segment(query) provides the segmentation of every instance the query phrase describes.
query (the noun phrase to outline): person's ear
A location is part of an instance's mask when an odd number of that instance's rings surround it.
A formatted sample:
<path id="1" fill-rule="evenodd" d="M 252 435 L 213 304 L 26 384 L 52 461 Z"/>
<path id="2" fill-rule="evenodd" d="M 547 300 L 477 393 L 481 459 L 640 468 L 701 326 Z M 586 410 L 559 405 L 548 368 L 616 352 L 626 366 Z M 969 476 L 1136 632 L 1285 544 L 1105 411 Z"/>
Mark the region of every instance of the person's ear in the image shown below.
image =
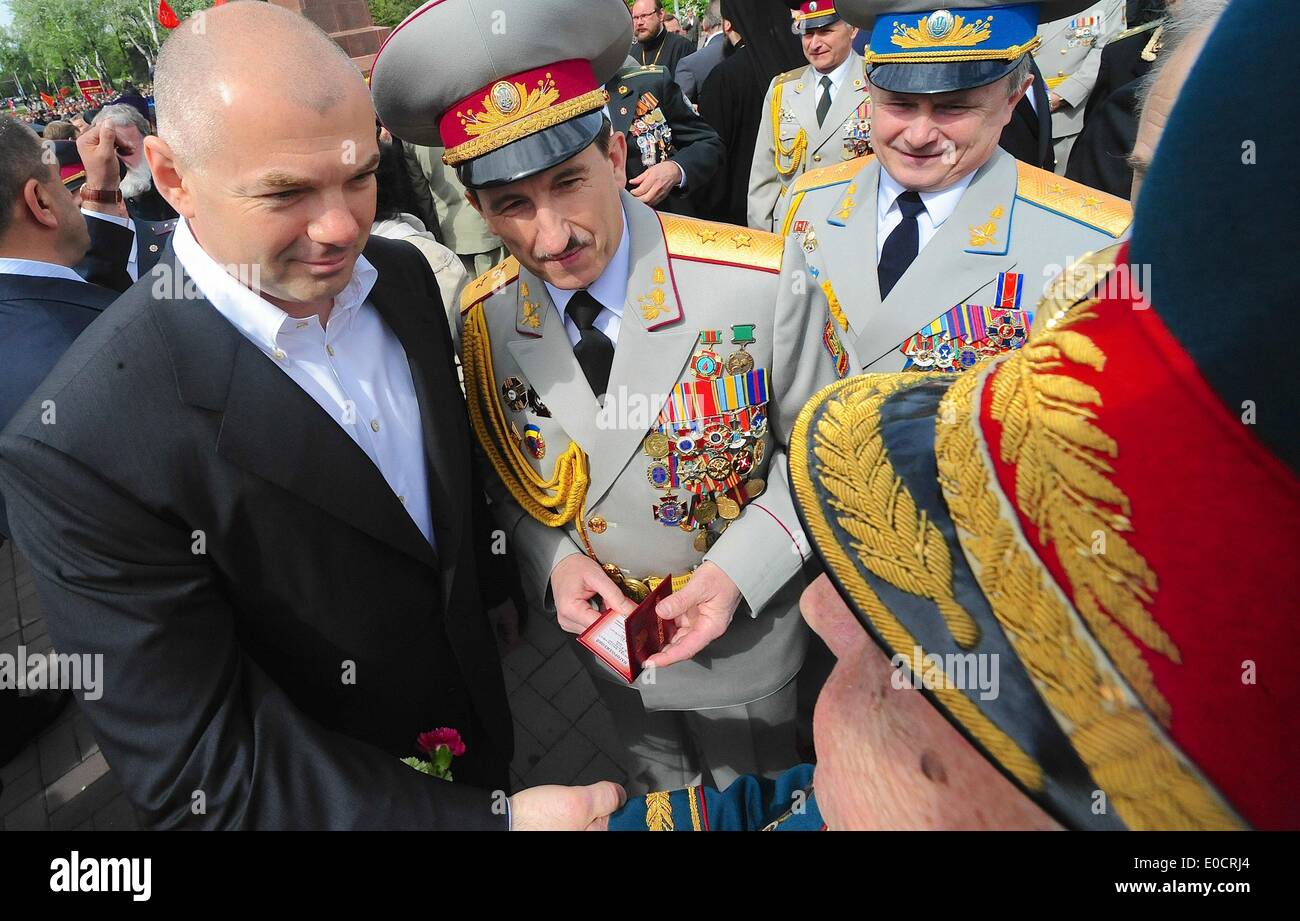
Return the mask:
<path id="1" fill-rule="evenodd" d="M 466 189 L 465 194 L 465 199 L 474 210 L 482 217 L 483 211 L 479 198 L 476 192 L 472 190 Z"/>
<path id="2" fill-rule="evenodd" d="M 189 220 L 193 219 L 195 212 L 192 194 L 185 184 L 189 170 L 182 166 L 175 156 L 167 142 L 154 134 L 144 137 L 144 154 L 153 178 L 155 187 L 168 203 L 182 216 Z"/>
<path id="3" fill-rule="evenodd" d="M 620 131 L 614 131 L 611 137 L 609 153 L 609 158 L 617 187 L 621 189 L 627 185 L 627 163 L 628 151 L 626 135 Z"/>
<path id="4" fill-rule="evenodd" d="M 36 178 L 28 179 L 23 188 L 22 201 L 36 222 L 50 230 L 57 230 L 59 225 L 59 218 L 55 209 L 53 196 L 43 183 Z"/>

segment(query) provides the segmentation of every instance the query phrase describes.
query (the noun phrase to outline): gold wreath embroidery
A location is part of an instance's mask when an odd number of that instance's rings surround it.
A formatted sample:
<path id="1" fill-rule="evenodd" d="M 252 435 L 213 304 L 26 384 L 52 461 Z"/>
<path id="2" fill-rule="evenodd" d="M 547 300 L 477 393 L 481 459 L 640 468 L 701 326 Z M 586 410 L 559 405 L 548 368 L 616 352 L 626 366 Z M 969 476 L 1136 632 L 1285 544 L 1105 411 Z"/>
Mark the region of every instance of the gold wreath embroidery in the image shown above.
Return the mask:
<path id="1" fill-rule="evenodd" d="M 1143 607 L 1157 587 L 1154 572 L 1117 531 L 1130 529 L 1128 500 L 1107 478 L 1116 443 L 1091 423 L 1101 396 L 1090 386 L 1057 371 L 1068 362 L 1101 369 L 1106 359 L 1092 340 L 1069 327 L 1090 316 L 1096 300 L 1078 300 L 1079 279 L 1092 271 L 1066 279 L 1039 308 L 1050 317 L 1045 332 L 1005 360 L 993 381 L 992 415 L 1004 424 L 999 456 L 1016 466 L 1017 504 L 1056 548 L 1087 630 L 1070 616 L 1046 572 L 1006 517 L 990 478 L 977 412 L 986 375 L 965 375 L 946 394 L 936 425 L 936 452 L 940 481 L 961 542 L 994 613 L 1083 761 L 1128 827 L 1136 829 L 1229 828 L 1241 825 L 1228 807 L 1171 746 L 1123 685 L 1125 680 L 1151 711 L 1167 722 L 1169 711 L 1136 647 L 1119 628 L 1120 623 L 1148 646 L 1177 662 L 1177 649 Z M 1094 528 L 1106 535 L 1106 555 L 1092 555 Z M 1120 674 L 1104 667 L 1092 641 L 1102 646 Z M 1085 269 L 1097 269 L 1104 253 Z"/>
<path id="2" fill-rule="evenodd" d="M 667 312 L 666 301 L 666 295 L 663 289 L 655 287 L 649 295 L 643 295 L 639 297 L 640 308 L 645 321 L 655 321 L 662 313 Z"/>
<path id="3" fill-rule="evenodd" d="M 963 16 L 958 15 L 953 18 L 953 23 L 949 32 L 940 38 L 930 33 L 930 17 L 920 21 L 918 28 L 895 22 L 891 43 L 900 48 L 907 49 L 941 47 L 973 47 L 991 38 L 991 17 L 968 24 Z"/>
<path id="4" fill-rule="evenodd" d="M 477 137 L 546 109 L 559 99 L 560 94 L 550 74 L 543 80 L 539 80 L 536 87 L 530 91 L 523 83 L 514 82 L 513 87 L 521 103 L 508 113 L 500 108 L 491 91 L 481 100 L 482 112 L 456 112 L 468 136 Z"/>
<path id="5" fill-rule="evenodd" d="M 952 595 L 952 563 L 945 539 L 924 511 L 920 511 L 888 461 L 879 427 L 879 409 L 889 394 L 906 382 L 915 383 L 915 374 L 890 383 L 884 383 L 863 398 L 854 397 L 829 402 L 817 426 L 814 444 L 824 487 L 835 499 L 829 504 L 838 514 L 838 522 L 853 539 L 852 548 L 868 570 L 896 587 L 934 602 L 954 639 L 964 648 L 970 648 L 979 640 L 979 628 Z"/>
<path id="6" fill-rule="evenodd" d="M 981 247 L 996 245 L 997 223 L 1004 215 L 1004 210 L 1000 207 L 996 207 L 990 215 L 991 221 L 981 226 L 970 226 L 970 243 L 972 247 Z"/>
<path id="7" fill-rule="evenodd" d="M 672 813 L 671 792 L 653 792 L 646 795 L 646 825 L 648 831 L 674 831 L 675 827 Z"/>

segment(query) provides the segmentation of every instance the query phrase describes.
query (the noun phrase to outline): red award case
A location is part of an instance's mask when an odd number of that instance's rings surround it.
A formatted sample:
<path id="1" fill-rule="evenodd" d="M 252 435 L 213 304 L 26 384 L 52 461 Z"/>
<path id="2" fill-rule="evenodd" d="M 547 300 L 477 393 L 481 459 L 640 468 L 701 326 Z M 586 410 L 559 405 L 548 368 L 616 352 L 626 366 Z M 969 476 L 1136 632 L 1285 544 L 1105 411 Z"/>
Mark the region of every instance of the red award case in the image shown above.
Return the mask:
<path id="1" fill-rule="evenodd" d="M 603 612 L 597 621 L 579 635 L 578 640 L 631 684 L 643 671 L 645 661 L 661 650 L 672 640 L 677 628 L 676 621 L 660 619 L 656 612 L 656 605 L 672 592 L 670 575 L 664 579 L 631 614 L 621 617 L 609 608 Z"/>

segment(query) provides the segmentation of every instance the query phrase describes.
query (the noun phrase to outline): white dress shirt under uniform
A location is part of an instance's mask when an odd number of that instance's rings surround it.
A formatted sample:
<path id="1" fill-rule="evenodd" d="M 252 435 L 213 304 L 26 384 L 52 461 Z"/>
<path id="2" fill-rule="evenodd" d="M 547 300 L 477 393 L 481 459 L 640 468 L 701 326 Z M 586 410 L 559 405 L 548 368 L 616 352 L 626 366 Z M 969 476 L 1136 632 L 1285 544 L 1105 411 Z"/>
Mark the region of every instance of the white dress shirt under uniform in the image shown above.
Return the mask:
<path id="1" fill-rule="evenodd" d="M 923 250 L 946 220 L 951 216 L 974 177 L 973 172 L 944 190 L 919 193 L 926 210 L 917 217 L 919 236 L 918 253 Z M 908 190 L 896 181 L 882 167 L 880 175 L 877 203 L 877 259 L 878 263 L 889 235 L 902 221 L 902 213 L 897 203 L 898 197 Z"/>
<path id="2" fill-rule="evenodd" d="M 600 276 L 586 290 L 603 308 L 593 322 L 594 327 L 608 337 L 613 345 L 617 344 L 627 291 L 630 262 L 630 241 L 628 224 L 624 213 L 621 240 L 616 253 Z M 580 339 L 580 331 L 566 312 L 567 306 L 575 291 L 556 288 L 549 283 L 544 283 L 561 317 L 566 334 L 572 345 L 576 347 Z"/>
<path id="3" fill-rule="evenodd" d="M 814 68 L 816 74 L 814 108 L 820 104 L 822 97 L 826 92 L 830 91 L 832 105 L 850 71 L 853 58 L 851 54 L 838 66 L 828 74 L 823 75 Z M 822 86 L 822 76 L 829 77 L 831 82 L 829 90 Z"/>
<path id="4" fill-rule="evenodd" d="M 178 220 L 172 243 L 175 254 L 198 289 L 243 336 L 262 351 L 333 419 L 370 458 L 427 540 L 434 542 L 420 410 L 406 353 L 368 297 L 379 274 L 362 255 L 346 288 L 336 298 L 324 329 L 316 316 L 297 320 L 244 286 L 204 252 L 183 219 Z"/>

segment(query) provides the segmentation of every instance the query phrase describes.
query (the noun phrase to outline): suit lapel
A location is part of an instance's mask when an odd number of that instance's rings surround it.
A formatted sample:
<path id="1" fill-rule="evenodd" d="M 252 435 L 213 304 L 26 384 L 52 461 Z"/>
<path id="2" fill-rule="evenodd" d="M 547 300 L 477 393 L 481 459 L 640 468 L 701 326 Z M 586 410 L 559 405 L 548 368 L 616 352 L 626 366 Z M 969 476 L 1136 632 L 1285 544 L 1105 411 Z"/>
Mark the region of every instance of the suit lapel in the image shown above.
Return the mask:
<path id="1" fill-rule="evenodd" d="M 444 597 L 449 597 L 460 543 L 464 536 L 464 499 L 471 484 L 466 453 L 455 448 L 468 443 L 464 404 L 458 398 L 460 386 L 450 359 L 450 340 L 444 358 L 440 361 L 435 344 L 441 312 L 435 312 L 431 302 L 422 310 L 413 309 L 409 293 L 401 288 L 397 273 L 381 269 L 370 299 L 401 344 L 407 357 L 420 410 L 427 469 L 427 483 L 438 556 L 442 565 Z M 457 432 L 463 433 L 461 438 L 451 437 Z"/>
<path id="2" fill-rule="evenodd" d="M 803 127 L 808 131 L 810 146 L 816 123 L 816 114 L 815 83 L 817 76 L 815 69 L 809 66 L 794 83 L 786 85 L 785 95 L 787 100 L 786 104 L 797 121 L 798 126 Z"/>
<path id="3" fill-rule="evenodd" d="M 867 321 L 857 338 L 857 353 L 865 368 L 898 347 L 905 339 L 955 305 L 967 302 L 969 298 L 1015 264 L 1015 259 L 1007 254 L 1016 187 L 1015 159 L 999 150 L 976 174 L 953 213 L 924 248 L 879 309 Z M 976 251 L 971 229 L 987 226 L 999 208 L 1002 214 L 994 222 L 995 236 Z"/>
<path id="4" fill-rule="evenodd" d="M 179 299 L 155 300 L 155 314 L 169 346 L 181 399 L 193 405 L 223 413 L 216 452 L 228 461 L 280 487 L 363 532 L 431 566 L 437 563 L 434 552 L 368 456 L 312 398 L 236 329 L 206 300 Z M 189 279 L 178 261 L 171 258 L 157 270 L 168 272 L 181 293 Z"/>

